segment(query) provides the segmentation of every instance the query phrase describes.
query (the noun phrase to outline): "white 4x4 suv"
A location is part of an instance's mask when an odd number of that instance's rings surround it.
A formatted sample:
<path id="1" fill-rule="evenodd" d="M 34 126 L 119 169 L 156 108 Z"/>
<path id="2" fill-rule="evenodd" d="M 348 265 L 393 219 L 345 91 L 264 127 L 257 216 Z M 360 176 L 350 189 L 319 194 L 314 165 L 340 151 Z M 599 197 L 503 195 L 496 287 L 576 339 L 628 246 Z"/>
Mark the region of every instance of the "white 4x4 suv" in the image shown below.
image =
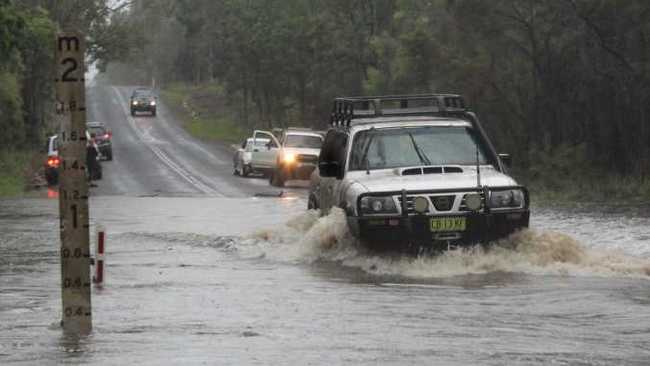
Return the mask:
<path id="1" fill-rule="evenodd" d="M 332 207 L 341 207 L 345 212 L 351 233 L 371 248 L 396 250 L 412 248 L 445 249 L 451 246 L 490 242 L 529 225 L 529 202 L 528 191 L 507 174 L 505 163 L 509 164 L 509 155 L 497 154 L 475 115 L 465 109 L 462 97 L 448 94 L 355 98 L 339 98 L 335 100 L 331 128 L 327 134 L 320 154 L 318 171 L 312 174 L 309 196 L 309 209 L 321 209 L 321 214 L 327 214 Z"/>

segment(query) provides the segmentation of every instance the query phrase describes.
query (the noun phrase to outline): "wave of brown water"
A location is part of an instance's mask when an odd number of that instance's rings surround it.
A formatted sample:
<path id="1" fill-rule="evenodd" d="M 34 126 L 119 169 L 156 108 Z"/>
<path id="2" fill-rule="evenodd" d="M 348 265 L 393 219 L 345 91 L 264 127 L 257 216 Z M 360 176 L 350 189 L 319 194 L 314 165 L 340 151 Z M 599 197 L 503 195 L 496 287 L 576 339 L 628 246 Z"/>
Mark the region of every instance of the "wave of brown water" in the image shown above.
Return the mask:
<path id="1" fill-rule="evenodd" d="M 496 272 L 511 272 L 544 275 L 598 276 L 625 276 L 650 278 L 650 259 L 637 257 L 613 250 L 597 249 L 587 247 L 569 235 L 550 231 L 529 229 L 516 233 L 488 248 L 478 247 L 451 250 L 439 255 L 409 256 L 387 256 L 370 253 L 359 246 L 347 229 L 344 211 L 334 209 L 331 214 L 321 218 L 315 210 L 291 218 L 283 227 L 259 231 L 244 240 L 238 248 L 244 255 L 261 256 L 281 261 L 310 262 L 322 260 L 339 262 L 345 266 L 359 268 L 369 273 L 384 275 L 394 275 L 415 278 L 436 278 Z"/>

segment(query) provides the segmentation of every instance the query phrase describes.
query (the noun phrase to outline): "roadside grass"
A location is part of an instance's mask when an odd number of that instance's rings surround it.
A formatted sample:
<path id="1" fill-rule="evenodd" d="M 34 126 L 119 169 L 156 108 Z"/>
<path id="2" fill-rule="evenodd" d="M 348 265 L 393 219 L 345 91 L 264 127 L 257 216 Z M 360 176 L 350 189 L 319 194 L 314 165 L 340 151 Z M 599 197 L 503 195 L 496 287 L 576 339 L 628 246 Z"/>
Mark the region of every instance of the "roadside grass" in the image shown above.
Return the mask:
<path id="1" fill-rule="evenodd" d="M 564 178 L 549 182 L 540 181 L 530 182 L 528 186 L 531 193 L 531 201 L 538 204 L 559 204 L 588 203 L 629 204 L 650 202 L 650 178 L 627 177 L 611 175 L 609 176 L 601 176 L 596 179 L 590 179 L 583 177 Z"/>
<path id="2" fill-rule="evenodd" d="M 236 124 L 233 112 L 228 108 L 223 88 L 218 84 L 214 83 L 195 86 L 184 84 L 172 84 L 164 88 L 161 92 L 161 96 L 167 105 L 182 122 L 184 127 L 192 136 L 207 141 L 217 141 L 231 144 L 240 142 L 247 136 L 247 132 Z"/>
<path id="3" fill-rule="evenodd" d="M 23 195 L 27 186 L 32 170 L 34 153 L 21 151 L 0 151 L 0 197 L 14 197 Z"/>

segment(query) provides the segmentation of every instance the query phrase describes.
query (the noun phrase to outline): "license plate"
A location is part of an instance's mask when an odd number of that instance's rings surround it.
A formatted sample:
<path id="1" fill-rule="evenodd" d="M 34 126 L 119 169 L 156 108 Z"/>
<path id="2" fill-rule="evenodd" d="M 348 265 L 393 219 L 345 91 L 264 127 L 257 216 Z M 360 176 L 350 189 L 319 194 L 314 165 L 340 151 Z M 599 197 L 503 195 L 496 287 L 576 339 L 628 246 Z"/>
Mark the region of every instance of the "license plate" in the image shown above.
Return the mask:
<path id="1" fill-rule="evenodd" d="M 461 231 L 466 231 L 466 217 L 441 217 L 439 218 L 431 218 L 430 224 L 431 232 L 438 232 Z"/>

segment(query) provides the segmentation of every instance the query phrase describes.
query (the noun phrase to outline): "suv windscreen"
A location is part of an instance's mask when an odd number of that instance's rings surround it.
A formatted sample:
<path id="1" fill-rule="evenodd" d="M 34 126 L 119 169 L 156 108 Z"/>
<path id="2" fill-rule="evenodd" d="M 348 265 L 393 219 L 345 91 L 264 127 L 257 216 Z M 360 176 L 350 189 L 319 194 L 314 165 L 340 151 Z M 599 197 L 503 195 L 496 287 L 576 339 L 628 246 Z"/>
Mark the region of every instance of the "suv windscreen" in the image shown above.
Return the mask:
<path id="1" fill-rule="evenodd" d="M 284 143 L 284 147 L 307 148 L 320 149 L 323 141 L 320 137 L 316 136 L 304 135 L 290 135 L 292 134 L 286 136 L 286 140 Z"/>
<path id="2" fill-rule="evenodd" d="M 137 90 L 133 92 L 132 98 L 140 98 L 144 99 L 149 98 L 153 98 L 153 95 L 151 91 L 147 90 Z"/>
<path id="3" fill-rule="evenodd" d="M 103 137 L 106 133 L 106 129 L 105 131 L 104 127 L 98 126 L 94 126 L 92 127 L 88 127 L 88 132 L 91 134 L 93 134 L 98 137 Z"/>
<path id="4" fill-rule="evenodd" d="M 478 144 L 480 164 L 488 164 L 486 157 L 485 150 L 469 127 L 452 127 L 428 126 L 426 127 L 398 128 L 375 129 L 360 132 L 356 134 L 351 153 L 349 170 L 383 169 L 414 166 L 433 165 L 471 165 L 476 164 L 476 153 Z"/>

